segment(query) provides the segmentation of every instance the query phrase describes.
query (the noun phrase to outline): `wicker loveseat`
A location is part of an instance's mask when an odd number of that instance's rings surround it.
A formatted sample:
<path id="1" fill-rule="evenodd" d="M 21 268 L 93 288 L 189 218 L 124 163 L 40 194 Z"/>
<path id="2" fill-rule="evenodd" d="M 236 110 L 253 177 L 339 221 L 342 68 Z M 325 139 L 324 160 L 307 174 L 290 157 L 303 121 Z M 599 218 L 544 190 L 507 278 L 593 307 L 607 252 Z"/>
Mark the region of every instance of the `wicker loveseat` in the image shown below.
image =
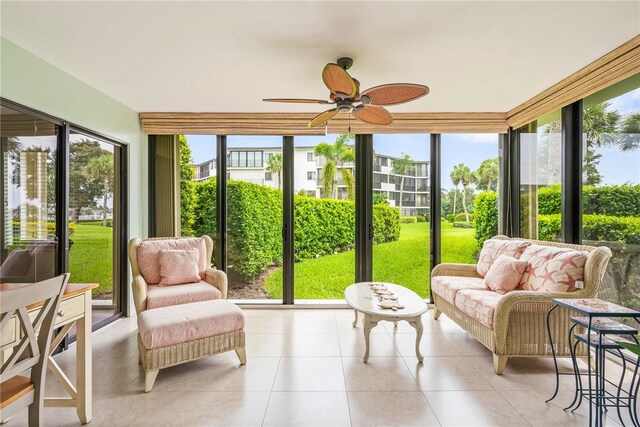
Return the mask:
<path id="1" fill-rule="evenodd" d="M 551 356 L 551 350 L 548 343 L 546 317 L 553 298 L 590 298 L 596 296 L 611 254 L 609 248 L 531 240 L 527 240 L 532 245 L 550 246 L 588 252 L 584 266 L 584 288 L 568 292 L 550 292 L 526 290 L 516 290 L 500 295 L 487 289 L 479 290 L 482 279 L 475 265 L 444 263 L 437 265 L 432 272 L 432 286 L 433 300 L 435 307 L 434 316 L 435 320 L 443 313 L 476 338 L 493 353 L 494 368 L 497 375 L 502 374 L 509 357 Z M 462 310 L 455 300 L 456 291 L 450 292 L 447 288 L 447 283 L 459 293 L 459 289 L 474 288 L 492 299 L 493 309 L 487 311 L 491 316 L 490 322 L 477 316 L 473 316 Z M 566 356 L 570 355 L 567 333 L 570 327 L 570 317 L 577 315 L 565 309 L 557 308 L 551 316 L 551 325 L 557 355 Z M 505 236 L 498 236 L 494 239 L 524 241 L 524 239 L 511 239 Z"/>

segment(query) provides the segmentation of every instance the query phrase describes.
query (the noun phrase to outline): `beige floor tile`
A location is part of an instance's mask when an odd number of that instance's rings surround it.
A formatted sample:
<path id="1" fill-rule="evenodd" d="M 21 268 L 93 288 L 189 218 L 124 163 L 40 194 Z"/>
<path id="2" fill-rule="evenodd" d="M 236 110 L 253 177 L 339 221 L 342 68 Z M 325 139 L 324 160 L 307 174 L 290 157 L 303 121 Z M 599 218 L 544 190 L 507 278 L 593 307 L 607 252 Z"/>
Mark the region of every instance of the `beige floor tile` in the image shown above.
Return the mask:
<path id="1" fill-rule="evenodd" d="M 484 357 L 493 355 L 489 349 L 488 349 L 472 336 L 465 333 L 460 334 L 454 333 L 443 333 L 442 336 L 456 351 L 461 356 L 482 356 Z"/>
<path id="2" fill-rule="evenodd" d="M 248 358 L 259 357 L 280 357 L 284 346 L 285 336 L 284 334 L 256 334 L 246 333 L 245 338 L 246 352 Z"/>
<path id="3" fill-rule="evenodd" d="M 340 349 L 342 357 L 363 357 L 365 352 L 365 343 L 364 334 L 339 334 Z M 393 357 L 401 355 L 386 332 L 385 334 L 370 334 L 370 356 Z"/>
<path id="4" fill-rule="evenodd" d="M 423 334 L 420 343 L 420 350 L 423 356 L 459 356 L 459 354 L 445 339 L 442 334 Z M 415 347 L 416 333 L 412 334 L 401 334 L 391 335 L 391 338 L 399 352 L 403 357 L 416 356 Z"/>
<path id="5" fill-rule="evenodd" d="M 496 391 L 428 391 L 424 393 L 430 406 L 443 426 L 507 426 L 512 427 L 529 425 L 525 419 L 519 415 L 513 407 Z"/>
<path id="6" fill-rule="evenodd" d="M 270 397 L 268 406 L 263 426 L 293 426 L 297 427 L 316 426 L 320 427 L 325 426 L 350 426 L 349 408 L 345 392 L 273 392 Z"/>
<path id="7" fill-rule="evenodd" d="M 410 357 L 405 359 L 410 371 L 416 380 L 421 390 L 426 391 L 451 391 L 494 390 L 492 386 L 471 366 L 467 362 L 467 358 L 463 357 L 425 357 L 423 364 L 411 364 L 414 359 Z"/>
<path id="8" fill-rule="evenodd" d="M 339 357 L 283 357 L 280 361 L 273 389 L 275 391 L 345 391 L 345 383 L 341 360 Z"/>
<path id="9" fill-rule="evenodd" d="M 295 312 L 288 326 L 287 332 L 295 334 L 335 333 L 337 333 L 337 329 L 335 316 L 331 313 L 323 313 L 316 310 L 301 310 Z"/>
<path id="10" fill-rule="evenodd" d="M 353 328 L 354 310 L 345 310 L 335 314 L 337 330 L 339 334 L 363 334 L 363 328 L 362 323 L 363 321 L 363 314 L 359 312 L 357 325 Z M 377 327 L 376 327 L 371 330 L 371 334 L 387 334 L 387 330 L 382 324 L 386 322 L 380 322 Z"/>
<path id="11" fill-rule="evenodd" d="M 409 391 L 420 390 L 409 369 L 401 357 L 370 357 L 368 363 L 364 363 L 360 357 L 342 357 L 347 390 L 352 391 L 377 391 L 381 390 L 394 391 Z"/>
<path id="12" fill-rule="evenodd" d="M 383 321 L 380 322 L 378 328 L 381 325 L 386 329 L 389 334 L 415 334 L 415 330 L 409 323 L 405 321 L 401 321 L 397 322 L 397 327 L 395 322 Z M 422 316 L 424 324 L 424 320 L 430 315 L 426 313 Z"/>
<path id="13" fill-rule="evenodd" d="M 200 392 L 186 394 L 182 399 L 189 402 L 181 413 L 179 420 L 179 425 L 192 427 L 199 426 L 261 426 L 263 421 L 269 399 L 270 392 Z"/>
<path id="14" fill-rule="evenodd" d="M 348 392 L 349 406 L 353 426 L 439 426 L 440 424 L 433 411 L 427 402 L 423 394 L 419 392 L 395 391 L 385 391 L 361 392 Z"/>
<path id="15" fill-rule="evenodd" d="M 308 357 L 340 357 L 340 346 L 337 333 L 325 334 L 294 334 L 286 335 L 284 341 L 282 356 L 289 357 L 293 356 Z"/>
<path id="16" fill-rule="evenodd" d="M 432 333 L 465 333 L 467 332 L 450 319 L 445 315 L 443 313 L 437 321 L 433 317 L 433 309 L 430 309 L 423 317 L 423 324 L 425 332 Z"/>

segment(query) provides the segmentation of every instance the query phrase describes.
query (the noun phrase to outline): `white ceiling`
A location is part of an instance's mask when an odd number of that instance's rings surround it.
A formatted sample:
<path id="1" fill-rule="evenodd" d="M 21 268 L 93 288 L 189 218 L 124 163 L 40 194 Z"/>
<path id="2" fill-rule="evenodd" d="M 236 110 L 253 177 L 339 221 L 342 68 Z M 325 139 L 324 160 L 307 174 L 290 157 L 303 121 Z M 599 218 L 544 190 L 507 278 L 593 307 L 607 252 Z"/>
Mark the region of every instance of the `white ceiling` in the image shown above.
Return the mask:
<path id="1" fill-rule="evenodd" d="M 428 85 L 432 93 L 416 102 L 389 108 L 393 112 L 506 112 L 640 33 L 640 1 L 542 2 L 395 2 L 184 2 L 57 2 L 3 1 L 0 35 L 139 112 L 319 112 L 323 106 L 271 104 L 260 101 L 266 97 L 296 97 L 327 98 L 328 92 L 320 79 L 323 65 L 345 55 L 355 59 L 350 74 L 359 79 L 363 88 L 390 82 L 414 82 Z"/>

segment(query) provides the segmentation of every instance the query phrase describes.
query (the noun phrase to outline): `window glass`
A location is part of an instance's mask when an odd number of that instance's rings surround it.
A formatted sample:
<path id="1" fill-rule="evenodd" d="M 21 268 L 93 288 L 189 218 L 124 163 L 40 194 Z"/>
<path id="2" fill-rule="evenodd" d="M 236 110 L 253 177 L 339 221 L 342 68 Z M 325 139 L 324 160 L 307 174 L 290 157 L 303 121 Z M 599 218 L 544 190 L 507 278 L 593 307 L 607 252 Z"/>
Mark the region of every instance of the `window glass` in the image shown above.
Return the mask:
<path id="1" fill-rule="evenodd" d="M 640 309 L 640 224 L 640 73 L 583 100 L 583 216 L 583 243 L 590 245 L 609 247 L 613 254 L 602 283 L 600 297 L 636 309 Z"/>
<path id="2" fill-rule="evenodd" d="M 561 240 L 561 181 L 562 177 L 561 111 L 559 110 L 535 121 L 520 129 L 520 209 L 521 218 L 520 233 L 523 238 L 543 240 Z"/>

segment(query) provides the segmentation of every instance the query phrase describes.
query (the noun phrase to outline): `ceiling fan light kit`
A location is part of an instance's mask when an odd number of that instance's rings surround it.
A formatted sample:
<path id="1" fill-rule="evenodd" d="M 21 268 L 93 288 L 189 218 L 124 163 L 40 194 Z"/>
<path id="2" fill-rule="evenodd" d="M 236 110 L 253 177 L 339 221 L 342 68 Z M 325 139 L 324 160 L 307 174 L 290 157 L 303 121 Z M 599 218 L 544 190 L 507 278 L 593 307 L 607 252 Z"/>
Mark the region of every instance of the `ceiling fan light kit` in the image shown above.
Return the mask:
<path id="1" fill-rule="evenodd" d="M 317 115 L 307 124 L 311 128 L 324 124 L 340 113 L 349 113 L 360 120 L 371 124 L 386 125 L 393 123 L 393 116 L 382 105 L 396 105 L 416 100 L 429 93 L 429 87 L 419 84 L 393 83 L 372 87 L 360 93 L 360 82 L 349 75 L 347 71 L 353 64 L 353 59 L 344 57 L 339 59 L 334 63 L 330 63 L 325 66 L 322 73 L 323 82 L 330 91 L 330 101 L 313 99 L 277 98 L 262 99 L 267 102 L 304 103 L 331 104 L 336 106 Z"/>

